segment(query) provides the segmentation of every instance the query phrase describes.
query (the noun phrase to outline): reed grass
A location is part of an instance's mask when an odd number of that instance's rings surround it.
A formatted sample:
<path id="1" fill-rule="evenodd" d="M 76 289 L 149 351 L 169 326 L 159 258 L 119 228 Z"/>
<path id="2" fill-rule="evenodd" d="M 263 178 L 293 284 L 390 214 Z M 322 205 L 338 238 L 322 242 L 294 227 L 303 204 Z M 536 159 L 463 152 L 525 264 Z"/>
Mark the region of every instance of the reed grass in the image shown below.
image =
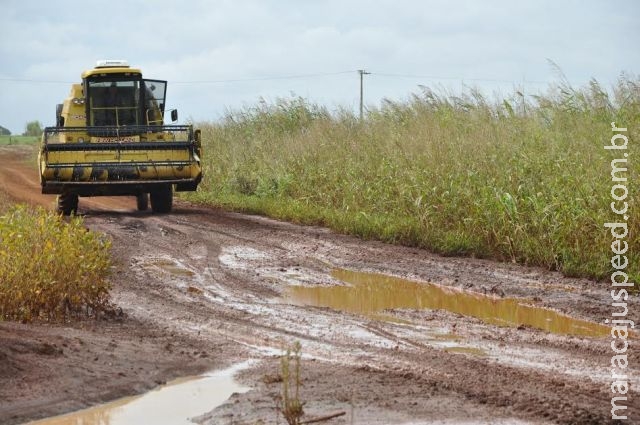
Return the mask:
<path id="1" fill-rule="evenodd" d="M 424 88 L 404 101 L 384 101 L 380 107 L 369 111 L 361 122 L 350 110 L 331 111 L 296 97 L 228 112 L 220 122 L 202 123 L 205 156 L 203 189 L 191 197 L 200 202 L 307 224 L 318 224 L 365 238 L 419 247 L 447 255 L 471 256 L 545 267 L 569 275 L 603 279 L 611 273 L 611 236 L 603 224 L 617 218 L 608 207 L 611 201 L 611 161 L 616 153 L 604 149 L 612 135 L 611 122 L 628 127 L 630 161 L 626 175 L 629 194 L 629 266 L 627 271 L 636 282 L 640 276 L 640 206 L 637 202 L 640 175 L 633 159 L 639 156 L 640 80 L 622 75 L 616 86 L 607 91 L 596 81 L 577 89 L 562 80 L 550 87 L 546 93 L 525 99 L 518 93 L 507 99 L 490 100 L 474 89 L 455 95 Z"/>

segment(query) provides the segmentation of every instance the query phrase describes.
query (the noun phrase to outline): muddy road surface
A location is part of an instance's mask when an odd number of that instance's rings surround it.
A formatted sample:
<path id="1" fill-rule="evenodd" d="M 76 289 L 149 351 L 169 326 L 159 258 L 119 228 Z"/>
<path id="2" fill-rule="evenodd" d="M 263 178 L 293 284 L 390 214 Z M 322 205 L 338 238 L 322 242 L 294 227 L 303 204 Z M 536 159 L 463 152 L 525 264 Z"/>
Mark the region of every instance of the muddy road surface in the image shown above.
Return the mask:
<path id="1" fill-rule="evenodd" d="M 178 201 L 172 214 L 160 215 L 135 211 L 135 198 L 80 198 L 80 212 L 89 228 L 108 234 L 113 240 L 112 300 L 122 312 L 116 316 L 61 325 L 0 323 L 0 424 L 15 424 L 59 414 L 145 391 L 174 378 L 227 367 L 253 359 L 235 378 L 250 391 L 233 394 L 224 404 L 193 418 L 199 424 L 259 424 L 285 423 L 276 408 L 283 383 L 280 355 L 297 340 L 301 345 L 300 398 L 307 419 L 345 412 L 323 424 L 547 424 L 599 424 L 611 422 L 611 336 L 603 321 L 612 314 L 607 284 L 568 278 L 544 270 L 475 259 L 445 258 L 417 249 L 400 247 L 339 235 L 323 228 L 300 226 L 260 217 L 231 213 Z M 27 159 L 32 150 L 6 147 L 0 150 L 0 189 L 13 200 L 53 208 L 55 197 L 40 195 L 37 173 Z M 632 423 L 640 423 L 640 396 L 637 391 L 637 351 L 632 343 L 629 360 L 633 381 L 626 412 Z M 638 314 L 631 307 L 628 318 L 638 321 Z"/>

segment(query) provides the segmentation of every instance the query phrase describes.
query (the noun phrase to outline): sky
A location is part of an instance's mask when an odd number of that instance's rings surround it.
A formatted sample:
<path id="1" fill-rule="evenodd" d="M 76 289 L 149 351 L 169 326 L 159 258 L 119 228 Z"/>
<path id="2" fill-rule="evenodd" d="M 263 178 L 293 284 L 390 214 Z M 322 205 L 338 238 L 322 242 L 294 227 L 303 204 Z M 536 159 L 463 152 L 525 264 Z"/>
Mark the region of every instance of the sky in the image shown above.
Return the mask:
<path id="1" fill-rule="evenodd" d="M 640 2 L 633 0 L 594 1 L 432 0 L 279 0 L 166 0 L 54 1 L 0 0 L 0 125 L 19 135 L 28 121 L 38 120 L 45 126 L 55 125 L 55 106 L 68 96 L 71 82 L 80 82 L 80 74 L 101 59 L 124 59 L 142 71 L 145 78 L 168 80 L 167 108 L 178 108 L 181 122 L 219 121 L 226 113 L 255 105 L 262 99 L 269 102 L 298 95 L 334 110 L 344 108 L 358 112 L 360 91 L 359 68 L 372 73 L 364 76 L 364 99 L 366 108 L 379 107 L 383 99 L 402 101 L 425 86 L 454 93 L 474 86 L 489 96 L 511 96 L 517 89 L 529 95 L 544 91 L 562 75 L 577 88 L 594 78 L 606 87 L 612 86 L 623 72 L 636 77 L 640 71 Z"/>

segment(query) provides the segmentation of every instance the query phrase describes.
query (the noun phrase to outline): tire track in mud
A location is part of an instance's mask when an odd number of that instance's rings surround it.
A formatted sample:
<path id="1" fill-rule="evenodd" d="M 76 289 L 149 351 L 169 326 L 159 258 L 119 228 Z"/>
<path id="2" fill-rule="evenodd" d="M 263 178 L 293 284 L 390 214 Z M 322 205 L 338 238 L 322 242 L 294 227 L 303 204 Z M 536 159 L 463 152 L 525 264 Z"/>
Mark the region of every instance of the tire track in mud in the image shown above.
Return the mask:
<path id="1" fill-rule="evenodd" d="M 344 402 L 335 398 L 334 388 L 344 388 L 357 403 L 353 407 L 359 414 L 355 423 L 391 423 L 445 420 L 478 423 L 607 423 L 610 417 L 610 395 L 606 381 L 608 372 L 607 339 L 555 335 L 529 328 L 504 328 L 486 324 L 479 320 L 443 311 L 395 310 L 387 313 L 398 322 L 345 313 L 327 308 L 291 304 L 286 292 L 290 285 L 343 285 L 330 275 L 333 267 L 378 272 L 482 292 L 497 287 L 507 295 L 540 300 L 537 305 L 559 309 L 569 315 L 598 322 L 608 310 L 606 286 L 535 269 L 480 260 L 439 257 L 420 250 L 363 241 L 315 227 L 306 227 L 176 202 L 174 214 L 160 216 L 136 211 L 134 198 L 83 198 L 79 207 L 88 226 L 111 235 L 116 265 L 113 277 L 113 300 L 125 311 L 125 322 L 144 324 L 172 348 L 166 352 L 167 357 L 187 340 L 193 352 L 213 366 L 242 360 L 249 356 L 265 360 L 243 379 L 255 389 L 213 412 L 203 423 L 228 423 L 228 412 L 242 412 L 248 423 L 274 418 L 269 389 L 260 378 L 278 365 L 273 356 L 295 340 L 301 341 L 306 361 L 303 367 L 310 410 L 329 411 L 344 407 Z M 0 154 L 5 165 L 0 171 L 0 187 L 15 199 L 52 207 L 52 196 L 40 195 L 37 173 L 12 155 Z M 148 361 L 149 352 L 132 350 L 127 356 L 109 359 L 117 371 L 127 367 L 127 363 Z M 484 355 L 448 352 L 451 342 L 484 351 Z M 632 410 L 638 412 L 638 392 L 631 393 Z M 81 402 L 83 388 L 67 388 Z M 639 357 L 633 352 L 629 364 L 638 364 Z M 33 399 L 31 405 L 46 404 L 46 399 Z M 71 363 L 65 372 L 75 374 Z M 84 359 L 90 370 L 92 358 Z"/>
<path id="2" fill-rule="evenodd" d="M 206 254 L 195 261 L 185 256 L 182 247 L 171 244 L 164 256 L 177 259 L 195 273 L 209 273 L 209 277 L 195 279 L 204 295 L 211 291 L 213 302 L 205 297 L 192 297 L 188 302 L 191 313 L 208 317 L 207 326 L 211 339 L 221 335 L 246 347 L 256 355 L 279 352 L 291 340 L 300 340 L 309 356 L 335 364 L 337 368 L 366 366 L 389 373 L 406 375 L 405 384 L 411 385 L 412 380 L 426 381 L 448 397 L 459 401 L 461 396 L 466 406 L 491 405 L 497 416 L 565 423 L 605 423 L 607 418 L 607 390 L 601 379 L 589 375 L 596 368 L 600 374 L 606 363 L 599 364 L 597 359 L 605 350 L 585 349 L 590 343 L 602 344 L 596 339 L 548 335 L 532 329 L 501 329 L 500 337 L 488 344 L 495 349 L 513 339 L 514 351 L 520 346 L 534 354 L 548 352 L 550 360 L 559 362 L 556 369 L 546 369 L 532 362 L 519 364 L 506 362 L 505 355 L 485 358 L 446 352 L 420 339 L 420 332 L 413 332 L 410 337 L 397 332 L 392 324 L 314 307 L 291 306 L 280 299 L 291 279 L 283 272 L 274 275 L 274 271 L 286 271 L 294 258 L 298 266 L 312 274 L 325 275 L 318 279 L 318 283 L 332 283 L 327 269 L 318 273 L 319 264 L 336 264 L 335 258 L 322 257 L 317 261 L 309 262 L 307 252 L 325 250 L 339 254 L 338 242 L 345 237 L 328 234 L 329 241 L 316 238 L 313 230 L 301 227 L 300 232 L 311 233 L 313 237 L 287 237 L 296 230 L 289 225 L 262 219 L 204 209 L 186 207 L 194 225 L 179 215 L 153 218 L 157 236 L 161 227 L 176 229 L 187 245 L 204 247 Z M 440 321 L 456 321 L 458 328 L 480 328 L 482 336 L 461 334 L 461 338 L 491 339 L 492 327 L 461 317 L 440 313 Z M 162 288 L 169 293 L 159 296 L 165 301 L 174 300 L 176 313 L 184 309 L 184 299 L 178 300 L 165 278 Z M 576 356 L 588 366 L 577 366 L 578 374 L 565 372 L 576 365 L 562 364 L 562 358 Z M 152 242 L 155 237 L 147 234 L 149 246 L 168 246 L 165 241 Z M 221 260 L 224 251 L 237 254 L 231 259 Z M 313 243 L 318 240 L 317 245 L 305 250 L 301 245 Z M 522 284 L 523 277 L 516 275 L 514 280 Z M 542 282 L 536 281 L 533 290 L 538 290 Z M 117 230 L 105 228 L 108 233 L 118 234 Z M 325 322 L 325 327 L 313 325 Z M 213 239 L 216 243 L 211 254 Z M 374 251 L 381 248 L 375 243 Z M 507 280 L 509 274 L 501 273 Z"/>

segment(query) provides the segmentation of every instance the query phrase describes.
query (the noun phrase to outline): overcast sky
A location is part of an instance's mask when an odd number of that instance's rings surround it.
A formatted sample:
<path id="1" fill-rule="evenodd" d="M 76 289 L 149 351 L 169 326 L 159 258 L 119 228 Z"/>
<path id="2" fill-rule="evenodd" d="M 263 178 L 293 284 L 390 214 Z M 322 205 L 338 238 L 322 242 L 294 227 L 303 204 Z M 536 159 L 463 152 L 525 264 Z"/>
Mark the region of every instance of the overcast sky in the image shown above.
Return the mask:
<path id="1" fill-rule="evenodd" d="M 39 119 L 44 126 L 54 125 L 55 106 L 67 96 L 71 82 L 79 82 L 81 72 L 94 66 L 97 59 L 125 59 L 142 70 L 145 77 L 169 80 L 167 107 L 179 108 L 181 122 L 219 119 L 225 111 L 255 104 L 261 96 L 269 101 L 296 94 L 332 108 L 345 107 L 357 111 L 359 99 L 358 68 L 373 72 L 365 77 L 365 104 L 376 107 L 382 98 L 403 99 L 423 85 L 459 91 L 464 86 L 478 86 L 490 94 L 498 90 L 507 94 L 524 85 L 527 95 L 559 79 L 549 60 L 557 64 L 572 84 L 581 85 L 593 77 L 609 87 L 623 71 L 635 76 L 640 72 L 640 1 L 532 1 L 306 0 L 208 0 L 46 1 L 0 0 L 0 124 L 16 134 L 23 132 L 26 121 Z"/>

